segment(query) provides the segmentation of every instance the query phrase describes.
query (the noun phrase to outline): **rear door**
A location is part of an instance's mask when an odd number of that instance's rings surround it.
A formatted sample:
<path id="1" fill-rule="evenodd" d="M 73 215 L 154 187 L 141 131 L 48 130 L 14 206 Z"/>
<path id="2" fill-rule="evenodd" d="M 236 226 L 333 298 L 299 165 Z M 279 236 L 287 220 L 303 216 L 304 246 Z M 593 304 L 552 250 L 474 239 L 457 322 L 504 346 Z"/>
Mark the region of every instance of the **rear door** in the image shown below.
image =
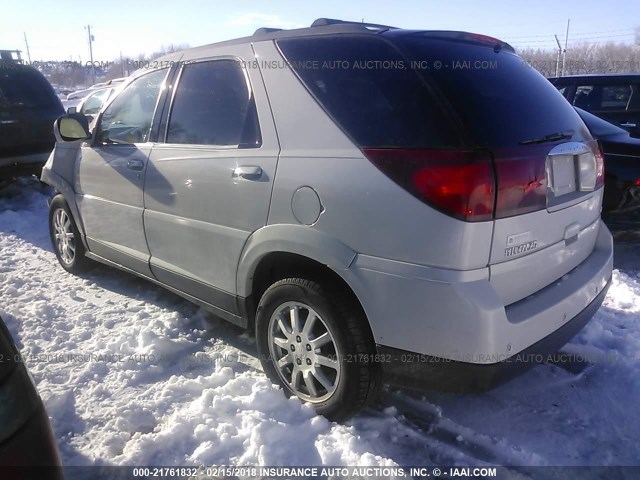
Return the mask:
<path id="1" fill-rule="evenodd" d="M 96 254 L 151 277 L 148 264 L 149 254 L 143 227 L 143 185 L 148 156 L 151 150 L 150 131 L 159 96 L 163 88 L 168 69 L 160 69 L 145 74 L 132 81 L 106 108 L 98 119 L 93 142 L 84 144 L 81 148 L 76 187 L 77 200 L 86 232 L 89 249 Z"/>
<path id="2" fill-rule="evenodd" d="M 242 249 L 250 234 L 266 224 L 279 147 L 265 91 L 258 70 L 244 67 L 254 58 L 250 45 L 240 45 L 220 52 L 220 56 L 183 64 L 177 76 L 177 85 L 160 132 L 160 143 L 152 150 L 146 175 L 144 198 L 145 204 L 144 224 L 151 257 L 151 269 L 158 279 L 228 312 L 236 313 L 236 271 Z"/>

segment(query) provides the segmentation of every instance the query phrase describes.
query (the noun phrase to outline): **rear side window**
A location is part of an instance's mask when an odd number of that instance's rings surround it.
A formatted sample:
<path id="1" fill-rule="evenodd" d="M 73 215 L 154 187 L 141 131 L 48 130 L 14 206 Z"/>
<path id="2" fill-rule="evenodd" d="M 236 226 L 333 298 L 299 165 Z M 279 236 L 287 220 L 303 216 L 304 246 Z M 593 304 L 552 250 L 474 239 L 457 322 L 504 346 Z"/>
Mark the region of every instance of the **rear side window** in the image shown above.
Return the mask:
<path id="1" fill-rule="evenodd" d="M 590 111 L 626 111 L 633 95 L 633 91 L 630 85 L 581 85 L 577 87 L 574 102 L 574 106 Z"/>
<path id="2" fill-rule="evenodd" d="M 28 108 L 49 107 L 54 106 L 57 102 L 52 88 L 45 78 L 38 72 L 26 67 L 15 65 L 7 66 L 0 62 L 0 108 L 7 109 L 17 109 Z"/>
<path id="3" fill-rule="evenodd" d="M 166 143 L 251 147 L 258 147 L 261 143 L 255 102 L 246 76 L 239 62 L 235 60 L 217 60 L 208 62 L 189 64 L 183 67 L 173 102 L 169 119 L 166 138 Z"/>
<path id="4" fill-rule="evenodd" d="M 349 136 L 361 147 L 436 147 L 456 147 L 462 144 L 460 136 L 427 84 L 408 64 L 395 47 L 384 39 L 368 35 L 343 35 L 281 39 L 277 43 L 285 58 L 306 86 L 328 113 Z"/>
<path id="5" fill-rule="evenodd" d="M 494 49 L 492 45 L 482 45 L 460 40 L 440 39 L 423 32 L 415 34 L 396 35 L 393 40 L 409 58 L 413 65 L 418 65 L 419 72 L 439 89 L 460 117 L 475 146 L 498 147 L 516 147 L 521 142 L 555 133 L 573 131 L 576 135 L 572 138 L 578 141 L 583 134 L 588 135 L 578 115 L 558 90 L 544 77 L 521 58 L 505 49 Z"/>

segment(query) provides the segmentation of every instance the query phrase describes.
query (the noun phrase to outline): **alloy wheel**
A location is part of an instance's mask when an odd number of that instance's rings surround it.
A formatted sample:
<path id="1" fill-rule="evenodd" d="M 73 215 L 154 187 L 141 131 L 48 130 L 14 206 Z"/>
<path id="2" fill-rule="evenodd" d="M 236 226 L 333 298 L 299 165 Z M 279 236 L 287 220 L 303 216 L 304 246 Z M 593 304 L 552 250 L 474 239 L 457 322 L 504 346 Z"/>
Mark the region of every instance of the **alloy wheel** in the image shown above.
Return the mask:
<path id="1" fill-rule="evenodd" d="M 337 344 L 329 328 L 319 314 L 309 306 L 300 302 L 286 302 L 275 309 L 269 323 L 269 347 L 272 360 L 281 378 L 291 391 L 300 398 L 311 403 L 325 402 L 335 391 L 341 378 L 340 353 Z"/>
<path id="2" fill-rule="evenodd" d="M 65 210 L 59 207 L 54 213 L 54 219 L 53 223 L 54 229 L 54 234 L 56 247 L 61 259 L 68 265 L 72 264 L 75 258 L 76 246 L 71 220 Z"/>

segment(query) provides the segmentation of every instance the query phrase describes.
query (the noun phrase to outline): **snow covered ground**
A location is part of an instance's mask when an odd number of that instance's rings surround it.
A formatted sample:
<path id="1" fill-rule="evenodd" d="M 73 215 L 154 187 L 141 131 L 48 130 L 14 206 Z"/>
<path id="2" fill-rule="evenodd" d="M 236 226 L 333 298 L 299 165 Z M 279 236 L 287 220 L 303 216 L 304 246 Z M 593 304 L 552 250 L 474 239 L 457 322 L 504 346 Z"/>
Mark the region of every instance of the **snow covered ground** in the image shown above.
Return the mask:
<path id="1" fill-rule="evenodd" d="M 614 272 L 614 281 L 604 305 L 588 325 L 564 350 L 590 357 L 590 362 L 539 366 L 507 384 L 482 395 L 427 394 L 423 396 L 386 389 L 378 403 L 344 425 L 331 423 L 294 399 L 287 399 L 261 372 L 253 355 L 254 342 L 240 331 L 165 290 L 122 272 L 100 266 L 82 279 L 68 274 L 58 265 L 48 240 L 46 190 L 34 180 L 22 180 L 0 187 L 0 312 L 28 363 L 50 415 L 65 465 L 189 465 L 193 464 L 288 465 L 413 465 L 490 464 L 519 466 L 548 465 L 640 465 L 640 278 L 635 245 L 622 248 L 631 261 Z"/>

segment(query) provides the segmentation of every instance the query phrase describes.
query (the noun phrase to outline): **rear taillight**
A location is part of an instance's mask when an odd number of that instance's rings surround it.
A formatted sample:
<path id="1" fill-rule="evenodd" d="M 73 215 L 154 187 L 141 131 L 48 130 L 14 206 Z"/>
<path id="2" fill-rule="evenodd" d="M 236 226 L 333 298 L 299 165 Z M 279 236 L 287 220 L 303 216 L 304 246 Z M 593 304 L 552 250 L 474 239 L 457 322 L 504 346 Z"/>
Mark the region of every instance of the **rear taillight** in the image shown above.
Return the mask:
<path id="1" fill-rule="evenodd" d="M 640 186 L 640 178 L 639 178 L 635 180 L 634 185 L 636 186 Z"/>
<path id="2" fill-rule="evenodd" d="M 589 142 L 589 146 L 593 153 L 596 160 L 596 175 L 595 190 L 604 185 L 605 169 L 604 159 L 604 155 L 601 146 L 596 140 Z"/>
<path id="3" fill-rule="evenodd" d="M 495 213 L 495 218 L 504 218 L 533 212 L 546 208 L 547 194 L 546 159 L 549 147 L 545 145 L 534 145 L 524 147 L 497 149 L 493 152 L 494 156 L 498 189 Z"/>
<path id="4" fill-rule="evenodd" d="M 474 151 L 420 149 L 392 149 L 364 148 L 364 152 L 368 159 L 393 181 L 419 199 L 448 215 L 467 221 L 484 221 L 493 219 L 495 199 L 495 177 L 490 152 L 480 150 Z"/>
<path id="5" fill-rule="evenodd" d="M 545 209 L 547 205 L 548 184 L 547 173 L 547 157 L 551 147 L 547 144 L 520 147 L 484 150 L 385 149 L 367 148 L 363 150 L 368 159 L 393 181 L 419 199 L 446 214 L 467 221 L 484 221 L 521 215 Z M 604 182 L 604 163 L 602 151 L 596 141 L 587 142 L 594 156 L 588 155 L 589 160 L 576 165 L 580 169 L 575 173 L 581 176 L 578 183 L 589 183 L 589 189 L 583 186 L 585 191 L 599 188 Z"/>

